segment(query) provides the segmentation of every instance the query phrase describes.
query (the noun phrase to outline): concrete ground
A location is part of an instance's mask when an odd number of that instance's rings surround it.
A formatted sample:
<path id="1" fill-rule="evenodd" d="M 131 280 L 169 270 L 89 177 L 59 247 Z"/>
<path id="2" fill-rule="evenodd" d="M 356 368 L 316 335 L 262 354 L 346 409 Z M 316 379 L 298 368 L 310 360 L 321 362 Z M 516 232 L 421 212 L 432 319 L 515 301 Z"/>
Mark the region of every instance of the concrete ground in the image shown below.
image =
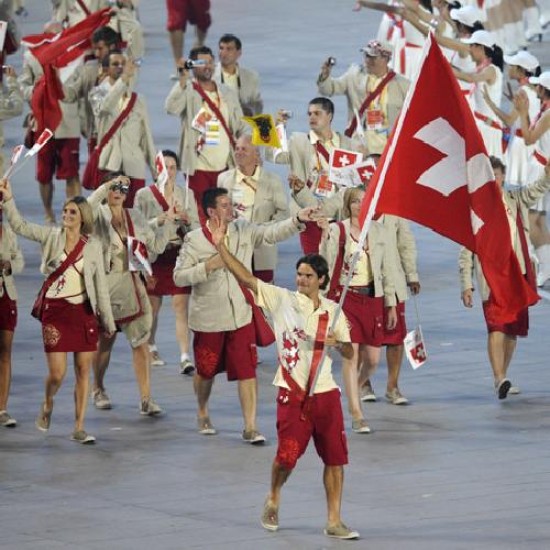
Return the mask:
<path id="1" fill-rule="evenodd" d="M 259 425 L 269 444 L 255 449 L 240 441 L 242 422 L 235 385 L 218 378 L 211 399 L 211 415 L 220 435 L 203 438 L 195 432 L 195 402 L 190 379 L 179 376 L 173 314 L 166 303 L 160 323 L 159 348 L 170 364 L 152 371 L 154 396 L 168 413 L 161 420 L 139 417 L 138 396 L 127 343 L 119 338 L 106 382 L 115 406 L 112 411 L 88 410 L 87 429 L 99 439 L 94 447 L 79 446 L 69 440 L 73 416 L 71 371 L 57 398 L 50 433 L 44 437 L 33 424 L 43 393 L 45 365 L 38 323 L 28 314 L 41 281 L 37 246 L 21 240 L 28 266 L 17 280 L 20 295 L 19 324 L 15 335 L 13 379 L 9 410 L 19 423 L 15 430 L 0 429 L 0 549 L 122 549 L 272 549 L 313 550 L 349 547 L 383 550 L 550 549 L 550 409 L 547 326 L 550 310 L 547 300 L 532 309 L 530 337 L 520 343 L 510 374 L 523 393 L 500 403 L 495 397 L 485 347 L 485 328 L 479 305 L 469 312 L 460 304 L 457 269 L 457 246 L 423 228 L 416 227 L 422 290 L 417 302 L 430 360 L 417 372 L 404 365 L 400 385 L 412 404 L 404 408 L 384 403 L 385 363 L 373 379 L 380 401 L 365 408 L 374 433 L 362 437 L 349 432 L 350 463 L 347 468 L 342 517 L 363 536 L 353 544 L 324 538 L 325 504 L 320 461 L 311 447 L 284 488 L 279 533 L 268 533 L 258 524 L 276 446 L 274 389 L 271 385 L 276 363 L 274 348 L 263 350 L 258 375 L 260 388 Z M 267 109 L 287 108 L 296 112 L 290 129 L 305 129 L 306 103 L 316 94 L 315 80 L 320 62 L 329 55 L 337 57 L 336 75 L 360 58 L 357 49 L 376 32 L 379 16 L 369 12 L 351 13 L 351 3 L 322 0 L 277 1 L 219 0 L 213 2 L 213 24 L 208 41 L 213 47 L 221 33 L 232 32 L 244 39 L 243 64 L 259 70 Z M 178 122 L 164 114 L 163 101 L 170 88 L 171 59 L 165 30 L 165 6 L 161 0 L 141 1 L 140 13 L 147 30 L 147 54 L 140 79 L 140 89 L 147 97 L 157 147 L 177 146 Z M 42 222 L 42 212 L 30 165 L 13 180 L 18 206 L 31 219 Z M 291 287 L 298 244 L 296 239 L 281 245 L 277 283 Z M 39 32 L 50 2 L 27 0 L 30 15 L 23 22 L 23 33 Z M 21 119 L 6 123 L 7 150 L 21 141 Z M 549 67 L 548 38 L 533 49 Z M 336 127 L 342 127 L 345 116 L 345 101 L 338 97 Z M 55 202 L 60 209 L 64 187 L 58 183 Z M 416 324 L 412 303 L 408 308 L 409 325 Z"/>

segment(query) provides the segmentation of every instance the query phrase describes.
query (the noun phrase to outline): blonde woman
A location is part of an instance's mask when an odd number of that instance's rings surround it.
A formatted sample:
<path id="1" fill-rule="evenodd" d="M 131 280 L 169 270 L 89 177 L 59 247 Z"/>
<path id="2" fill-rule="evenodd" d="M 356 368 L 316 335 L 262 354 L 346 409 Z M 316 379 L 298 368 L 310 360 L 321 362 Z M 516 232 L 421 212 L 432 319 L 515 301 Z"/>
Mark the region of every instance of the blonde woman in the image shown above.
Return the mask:
<path id="1" fill-rule="evenodd" d="M 355 266 L 343 307 L 344 312 L 351 325 L 351 338 L 353 350 L 353 358 L 343 360 L 343 374 L 349 409 L 352 419 L 352 430 L 356 433 L 370 433 L 370 429 L 364 417 L 359 394 L 359 389 L 367 378 L 374 373 L 380 359 L 381 347 L 385 336 L 384 329 L 384 319 L 388 330 L 395 328 L 397 322 L 393 264 L 388 249 L 385 228 L 373 220 L 365 243 L 359 252 L 359 258 Z M 331 281 L 328 298 L 338 299 L 351 267 L 351 261 L 358 248 L 361 229 L 359 215 L 365 190 L 358 187 L 345 190 L 343 201 L 343 221 L 329 225 L 325 222 L 319 222 L 323 231 L 320 249 L 321 254 L 327 259 Z"/>
<path id="2" fill-rule="evenodd" d="M 7 219 L 16 234 L 40 243 L 42 248 L 41 272 L 47 277 L 39 294 L 41 305 L 36 313 L 42 324 L 42 333 L 48 368 L 48 374 L 45 384 L 45 398 L 36 421 L 36 427 L 43 432 L 49 431 L 54 403 L 54 398 L 64 379 L 67 369 L 67 353 L 74 353 L 75 377 L 75 425 L 71 439 L 84 444 L 95 443 L 95 437 L 84 431 L 84 419 L 87 406 L 89 375 L 99 336 L 98 317 L 104 330 L 109 334 L 114 333 L 115 327 L 108 294 L 100 243 L 91 234 L 93 227 L 92 211 L 85 198 L 78 196 L 69 199 L 64 203 L 61 227 L 43 226 L 26 221 L 17 210 L 9 182 L 3 179 L 0 183 L 0 191 L 3 195 L 3 206 Z"/>

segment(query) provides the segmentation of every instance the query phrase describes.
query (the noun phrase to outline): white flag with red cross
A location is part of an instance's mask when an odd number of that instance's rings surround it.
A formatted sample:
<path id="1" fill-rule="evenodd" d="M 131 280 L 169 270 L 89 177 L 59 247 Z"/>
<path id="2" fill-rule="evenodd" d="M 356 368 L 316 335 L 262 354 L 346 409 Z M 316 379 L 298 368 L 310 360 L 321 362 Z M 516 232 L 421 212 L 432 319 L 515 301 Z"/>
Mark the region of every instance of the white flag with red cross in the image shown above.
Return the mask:
<path id="1" fill-rule="evenodd" d="M 408 332 L 404 340 L 404 347 L 407 358 L 412 368 L 416 369 L 422 366 L 427 360 L 427 353 L 420 324 L 413 331 Z"/>
<path id="2" fill-rule="evenodd" d="M 163 152 L 158 152 L 155 158 L 155 164 L 157 175 L 156 184 L 162 194 L 164 194 L 164 188 L 166 183 L 168 179 L 168 174 L 164 158 Z"/>
<path id="3" fill-rule="evenodd" d="M 40 135 L 32 147 L 25 155 L 25 157 L 31 157 L 37 154 L 48 142 L 53 136 L 53 132 L 50 129 L 46 128 Z"/>

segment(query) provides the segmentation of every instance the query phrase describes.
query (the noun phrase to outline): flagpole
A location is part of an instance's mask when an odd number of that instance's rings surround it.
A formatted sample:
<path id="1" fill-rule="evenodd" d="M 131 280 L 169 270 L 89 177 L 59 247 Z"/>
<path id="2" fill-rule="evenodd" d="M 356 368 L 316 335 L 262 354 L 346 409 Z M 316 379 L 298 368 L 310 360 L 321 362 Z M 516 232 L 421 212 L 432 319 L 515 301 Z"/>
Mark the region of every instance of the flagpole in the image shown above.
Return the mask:
<path id="1" fill-rule="evenodd" d="M 330 326 L 329 330 L 333 332 L 343 307 L 343 303 L 346 297 L 351 280 L 358 260 L 365 243 L 368 231 L 370 227 L 383 186 L 378 184 L 375 189 L 365 220 L 363 224 L 356 251 L 353 255 L 339 302 Z M 415 91 L 417 78 L 415 78 L 413 84 L 409 88 L 393 133 L 393 137 L 390 142 L 387 153 L 384 157 L 384 162 L 381 169 L 378 182 L 383 182 L 394 154 L 397 143 L 395 136 L 399 135 L 407 115 L 409 106 Z M 320 366 L 312 383 L 309 396 L 313 396 L 323 363 L 328 351 L 326 346 L 324 346 L 319 365 Z M 422 57 L 422 61 L 419 65 L 417 75 L 419 74 L 429 51 L 433 37 L 431 31 L 423 47 Z"/>
<path id="2" fill-rule="evenodd" d="M 186 212 L 187 212 L 189 204 L 189 174 L 187 170 L 185 173 L 185 186 L 186 190 L 185 199 L 185 208 Z"/>

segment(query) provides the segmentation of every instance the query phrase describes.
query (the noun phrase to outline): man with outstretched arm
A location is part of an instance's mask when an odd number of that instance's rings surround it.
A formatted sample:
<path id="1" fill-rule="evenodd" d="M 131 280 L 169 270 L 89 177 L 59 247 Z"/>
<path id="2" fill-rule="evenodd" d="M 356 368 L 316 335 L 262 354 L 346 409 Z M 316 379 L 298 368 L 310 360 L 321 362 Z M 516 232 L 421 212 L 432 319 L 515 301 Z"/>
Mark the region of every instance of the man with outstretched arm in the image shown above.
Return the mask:
<path id="1" fill-rule="evenodd" d="M 348 461 L 340 393 L 331 372 L 332 360 L 328 354 L 321 363 L 325 347 L 337 350 L 343 357 L 350 358 L 353 353 L 346 318 L 342 312 L 332 328 L 337 304 L 320 296 L 320 291 L 326 287 L 329 279 L 327 262 L 321 255 L 311 254 L 298 259 L 296 270 L 296 292 L 265 283 L 255 277 L 228 249 L 226 243 L 227 222 L 217 217 L 211 220 L 212 239 L 225 266 L 241 284 L 254 292 L 257 303 L 271 313 L 274 322 L 280 363 L 274 383 L 278 387 L 277 408 L 278 450 L 272 466 L 271 488 L 264 505 L 261 523 L 266 530 L 275 531 L 279 528 L 278 517 L 280 491 L 312 437 L 319 455 L 325 464 L 323 478 L 326 492 L 328 516 L 324 533 L 330 537 L 342 539 L 358 539 L 360 534 L 346 527 L 340 516 L 343 481 L 343 467 Z"/>

